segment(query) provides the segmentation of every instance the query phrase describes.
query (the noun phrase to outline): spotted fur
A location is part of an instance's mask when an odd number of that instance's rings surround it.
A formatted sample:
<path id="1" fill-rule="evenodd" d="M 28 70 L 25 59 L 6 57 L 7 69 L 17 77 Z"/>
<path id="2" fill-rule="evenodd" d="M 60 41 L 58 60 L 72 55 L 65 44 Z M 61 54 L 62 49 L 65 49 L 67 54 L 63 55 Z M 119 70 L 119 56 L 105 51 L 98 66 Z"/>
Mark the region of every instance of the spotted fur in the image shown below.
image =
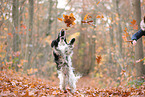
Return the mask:
<path id="1" fill-rule="evenodd" d="M 65 90 L 68 83 L 70 87 L 72 92 L 75 92 L 76 88 L 76 84 L 77 80 L 81 77 L 80 76 L 76 76 L 74 73 L 74 68 L 73 70 L 71 58 L 73 54 L 73 51 L 74 45 L 73 45 L 75 41 L 75 38 L 71 39 L 71 40 L 68 44 L 66 41 L 65 32 L 66 31 L 62 30 L 61 31 L 59 34 L 57 39 L 53 41 L 52 40 L 51 46 L 53 49 L 54 60 L 57 65 L 58 79 L 59 77 L 60 82 L 59 86 L 61 90 Z"/>

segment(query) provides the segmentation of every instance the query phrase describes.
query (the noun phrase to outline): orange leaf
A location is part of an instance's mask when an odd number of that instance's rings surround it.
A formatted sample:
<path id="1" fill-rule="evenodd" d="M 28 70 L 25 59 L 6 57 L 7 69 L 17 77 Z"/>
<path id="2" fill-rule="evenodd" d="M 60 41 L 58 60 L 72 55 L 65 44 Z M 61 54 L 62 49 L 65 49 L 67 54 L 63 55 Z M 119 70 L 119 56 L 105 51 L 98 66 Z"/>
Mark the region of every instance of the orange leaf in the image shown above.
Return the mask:
<path id="1" fill-rule="evenodd" d="M 132 20 L 134 21 L 131 21 L 131 25 L 130 26 L 134 28 L 132 29 L 138 30 L 138 26 L 136 22 L 136 20 Z"/>
<path id="2" fill-rule="evenodd" d="M 128 31 L 127 30 L 126 26 L 124 32 Z"/>
<path id="3" fill-rule="evenodd" d="M 96 57 L 97 63 L 99 64 L 102 58 L 101 55 L 100 55 Z"/>
<path id="4" fill-rule="evenodd" d="M 97 6 L 100 2 L 100 1 L 96 4 Z"/>
<path id="5" fill-rule="evenodd" d="M 102 15 L 97 15 L 96 18 L 104 18 L 104 16 Z"/>
<path id="6" fill-rule="evenodd" d="M 84 20 L 87 20 L 88 14 L 86 14 L 84 18 Z"/>
<path id="7" fill-rule="evenodd" d="M 122 39 L 125 41 L 127 41 L 127 38 L 124 36 L 122 36 Z"/>
<path id="8" fill-rule="evenodd" d="M 132 21 L 131 22 L 132 25 L 136 24 L 136 20 L 132 19 L 134 20 Z"/>
<path id="9" fill-rule="evenodd" d="M 69 16 L 67 15 L 63 15 L 64 19 L 65 20 L 63 20 L 65 24 L 66 22 L 67 27 L 70 27 L 70 25 L 74 25 L 75 24 L 74 21 L 76 20 L 72 12 Z"/>
<path id="10" fill-rule="evenodd" d="M 143 62 L 141 61 L 145 60 L 145 56 L 143 59 L 140 59 L 136 61 L 136 63 Z"/>
<path id="11" fill-rule="evenodd" d="M 58 20 L 63 21 L 62 18 L 58 18 Z"/>
<path id="12" fill-rule="evenodd" d="M 9 36 L 13 37 L 12 33 L 8 33 Z"/>
<path id="13" fill-rule="evenodd" d="M 97 15 L 96 18 L 101 18 L 101 16 L 99 15 Z"/>
<path id="14" fill-rule="evenodd" d="M 125 37 L 129 37 L 129 32 L 128 34 L 127 29 L 126 26 L 124 32 L 125 30 L 125 35 L 124 33 Z"/>

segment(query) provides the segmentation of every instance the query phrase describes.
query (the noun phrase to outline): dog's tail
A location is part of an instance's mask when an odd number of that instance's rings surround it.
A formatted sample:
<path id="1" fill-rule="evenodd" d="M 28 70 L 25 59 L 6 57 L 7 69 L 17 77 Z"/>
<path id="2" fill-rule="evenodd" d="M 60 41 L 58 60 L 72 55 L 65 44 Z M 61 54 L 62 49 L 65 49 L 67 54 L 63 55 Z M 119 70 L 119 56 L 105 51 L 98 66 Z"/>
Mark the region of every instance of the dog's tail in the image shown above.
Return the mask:
<path id="1" fill-rule="evenodd" d="M 80 74 L 76 74 L 75 77 L 76 82 L 83 76 Z"/>

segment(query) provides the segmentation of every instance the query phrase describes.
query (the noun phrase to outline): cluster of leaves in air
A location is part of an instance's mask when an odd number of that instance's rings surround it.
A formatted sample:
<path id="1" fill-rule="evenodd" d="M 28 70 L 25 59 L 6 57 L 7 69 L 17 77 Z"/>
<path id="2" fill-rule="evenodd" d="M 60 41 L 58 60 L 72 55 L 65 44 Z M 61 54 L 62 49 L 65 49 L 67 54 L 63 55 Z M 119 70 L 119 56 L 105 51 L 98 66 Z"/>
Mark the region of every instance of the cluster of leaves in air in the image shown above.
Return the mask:
<path id="1" fill-rule="evenodd" d="M 123 97 L 132 96 L 139 96 L 137 95 L 145 96 L 145 83 L 141 86 L 138 88 L 132 88 L 134 87 L 126 88 L 120 87 L 116 88 L 102 89 L 97 88 L 97 85 L 96 88 L 89 88 L 91 87 L 83 88 L 79 88 L 75 93 L 71 93 L 69 88 L 68 87 L 66 91 L 62 91 L 57 87 L 53 86 L 54 83 L 51 81 L 39 79 L 36 79 L 36 78 L 24 75 L 22 75 L 18 73 L 8 69 L 6 70 L 0 71 L 0 95 L 3 97 L 16 97 L 14 96 L 23 97 L 42 97 L 49 96 L 66 97 L 71 96 L 71 97 L 75 96 L 79 97 L 84 96 L 94 97 L 99 96 L 103 96 L 110 97 L 108 96 L 114 97 L 119 96 Z"/>
<path id="2" fill-rule="evenodd" d="M 134 40 L 128 40 L 127 38 L 131 37 L 130 36 L 128 32 L 127 33 L 127 28 L 125 26 L 124 32 L 125 32 L 123 36 L 122 37 L 125 42 L 132 42 Z M 131 22 L 131 25 L 129 26 L 133 27 L 134 30 L 138 30 L 138 26 L 136 20 L 133 19 Z M 140 59 L 135 62 L 137 63 L 141 62 L 145 60 L 145 58 L 141 59 Z"/>
<path id="3" fill-rule="evenodd" d="M 75 22 L 74 21 L 76 20 L 73 14 L 74 13 L 70 13 L 70 15 L 64 15 L 63 13 L 63 18 L 65 19 L 59 18 L 58 19 L 58 20 L 63 21 L 64 21 L 64 22 L 68 28 L 69 27 L 72 25 L 75 25 Z"/>
<path id="4" fill-rule="evenodd" d="M 138 30 L 138 26 L 136 20 L 133 19 L 133 21 L 131 21 L 131 25 L 129 26 L 133 27 L 134 30 Z"/>
<path id="5" fill-rule="evenodd" d="M 126 42 L 132 42 L 132 40 L 127 40 L 128 37 L 130 37 L 129 33 L 127 32 L 127 28 L 125 26 L 124 32 L 125 32 L 123 37 L 122 35 L 123 40 Z M 136 20 L 133 19 L 131 22 L 131 25 L 129 26 L 133 27 L 134 30 L 137 30 L 138 28 L 138 24 L 137 26 Z"/>
<path id="6" fill-rule="evenodd" d="M 89 25 L 96 26 L 94 23 L 93 19 L 92 21 L 92 16 L 91 16 L 88 14 L 86 14 L 84 18 L 84 20 L 80 21 L 83 23 L 87 23 Z M 100 19 L 105 17 L 102 15 L 97 15 L 96 18 L 100 18 Z"/>

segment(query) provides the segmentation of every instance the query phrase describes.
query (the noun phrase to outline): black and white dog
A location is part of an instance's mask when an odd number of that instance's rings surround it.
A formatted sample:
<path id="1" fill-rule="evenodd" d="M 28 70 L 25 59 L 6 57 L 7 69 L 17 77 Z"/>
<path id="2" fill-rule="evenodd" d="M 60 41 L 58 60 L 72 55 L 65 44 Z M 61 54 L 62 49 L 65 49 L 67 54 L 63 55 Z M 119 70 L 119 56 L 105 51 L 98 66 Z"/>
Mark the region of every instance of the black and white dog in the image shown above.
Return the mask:
<path id="1" fill-rule="evenodd" d="M 76 84 L 77 80 L 81 77 L 79 76 L 77 76 L 74 74 L 72 65 L 71 58 L 73 54 L 73 51 L 74 45 L 73 45 L 75 41 L 75 38 L 71 39 L 72 40 L 68 43 L 67 44 L 66 38 L 66 34 L 64 30 L 62 29 L 58 35 L 57 39 L 52 41 L 51 46 L 53 49 L 54 60 L 57 65 L 58 79 L 59 77 L 60 82 L 59 86 L 61 90 L 66 90 L 66 87 L 68 83 L 70 87 L 72 92 L 75 92 L 76 88 Z"/>

